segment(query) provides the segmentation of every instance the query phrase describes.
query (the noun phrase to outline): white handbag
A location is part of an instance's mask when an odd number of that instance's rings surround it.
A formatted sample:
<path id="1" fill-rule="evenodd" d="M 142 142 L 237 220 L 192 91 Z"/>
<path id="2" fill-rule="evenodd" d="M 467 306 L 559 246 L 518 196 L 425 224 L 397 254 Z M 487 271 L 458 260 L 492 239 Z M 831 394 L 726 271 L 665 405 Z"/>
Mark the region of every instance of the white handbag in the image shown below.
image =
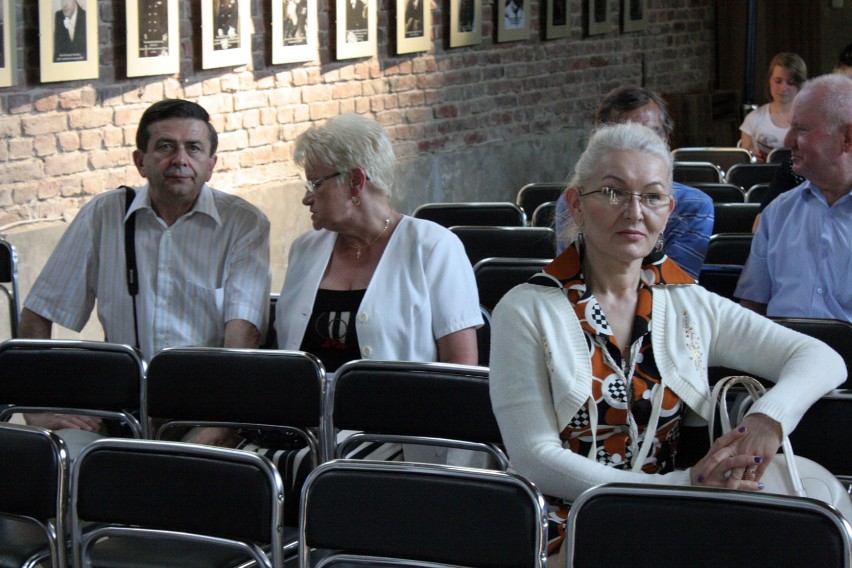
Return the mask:
<path id="1" fill-rule="evenodd" d="M 841 512 L 846 519 L 852 522 L 852 500 L 843 484 L 829 471 L 819 464 L 807 458 L 794 455 L 789 438 L 785 436 L 782 442 L 783 453 L 775 456 L 765 471 L 761 480 L 764 485 L 764 492 L 818 499 L 833 506 Z M 718 410 L 722 434 L 731 431 L 731 417 L 728 412 L 726 395 L 730 387 L 741 384 L 747 392 L 747 398 L 736 410 L 735 422 L 740 423 L 750 405 L 766 392 L 765 387 L 756 379 L 746 376 L 730 376 L 718 381 L 714 387 L 712 397 Z M 708 429 L 711 445 L 714 439 L 715 417 L 717 412 L 713 412 Z"/>

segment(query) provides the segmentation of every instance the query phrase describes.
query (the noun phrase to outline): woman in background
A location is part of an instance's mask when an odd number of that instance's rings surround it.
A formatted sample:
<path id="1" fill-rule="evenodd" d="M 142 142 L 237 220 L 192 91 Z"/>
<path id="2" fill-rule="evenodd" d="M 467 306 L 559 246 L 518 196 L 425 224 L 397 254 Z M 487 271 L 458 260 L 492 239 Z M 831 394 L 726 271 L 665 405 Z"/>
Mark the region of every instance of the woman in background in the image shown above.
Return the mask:
<path id="1" fill-rule="evenodd" d="M 783 142 L 790 125 L 793 99 L 807 78 L 807 67 L 801 57 L 794 53 L 782 52 L 773 57 L 769 65 L 766 89 L 770 102 L 759 107 L 748 114 L 740 127 L 741 133 L 740 147 L 749 149 L 759 162 L 764 162 L 770 151 L 783 146 Z"/>

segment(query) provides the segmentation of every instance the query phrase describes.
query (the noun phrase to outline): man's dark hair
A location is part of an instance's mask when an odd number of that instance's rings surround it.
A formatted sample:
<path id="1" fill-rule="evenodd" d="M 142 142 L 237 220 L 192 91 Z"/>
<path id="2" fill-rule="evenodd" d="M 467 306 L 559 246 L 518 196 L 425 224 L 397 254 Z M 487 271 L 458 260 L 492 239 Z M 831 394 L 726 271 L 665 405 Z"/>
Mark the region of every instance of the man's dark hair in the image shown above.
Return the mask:
<path id="1" fill-rule="evenodd" d="M 596 113 L 595 122 L 599 125 L 610 123 L 619 122 L 618 118 L 623 114 L 642 107 L 653 102 L 659 109 L 662 117 L 662 124 L 666 139 L 670 138 L 674 125 L 665 102 L 661 96 L 655 92 L 635 85 L 625 85 L 616 88 L 609 92 L 601 102 Z"/>
<path id="2" fill-rule="evenodd" d="M 196 103 L 180 99 L 165 99 L 150 106 L 142 115 L 136 134 L 136 146 L 141 152 L 146 152 L 151 137 L 149 129 L 152 123 L 170 119 L 196 119 L 205 122 L 208 128 L 210 145 L 210 155 L 215 154 L 218 146 L 218 135 L 211 123 L 209 113 L 202 107 Z"/>

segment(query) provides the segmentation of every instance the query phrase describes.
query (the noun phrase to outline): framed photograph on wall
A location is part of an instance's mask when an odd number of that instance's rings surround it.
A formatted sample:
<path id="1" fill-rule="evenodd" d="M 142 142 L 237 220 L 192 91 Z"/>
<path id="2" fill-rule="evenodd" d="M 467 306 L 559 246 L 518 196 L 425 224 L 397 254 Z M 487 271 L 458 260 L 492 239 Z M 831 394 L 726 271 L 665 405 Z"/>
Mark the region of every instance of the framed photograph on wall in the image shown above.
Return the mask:
<path id="1" fill-rule="evenodd" d="M 245 65 L 251 61 L 249 0 L 202 0 L 201 5 L 202 29 L 202 65 L 203 69 Z"/>
<path id="2" fill-rule="evenodd" d="M 131 77 L 179 73 L 179 55 L 178 0 L 126 0 L 127 42 L 127 76 Z"/>
<path id="3" fill-rule="evenodd" d="M 547 6 L 545 34 L 546 39 L 554 39 L 567 37 L 569 35 L 568 8 L 568 0 L 547 0 Z"/>
<path id="4" fill-rule="evenodd" d="M 502 42 L 528 40 L 530 36 L 530 25 L 529 0 L 496 0 L 497 34 L 497 41 Z"/>
<path id="5" fill-rule="evenodd" d="M 317 2 L 313 0 L 272 0 L 272 63 L 277 64 L 302 62 L 314 60 L 318 55 Z"/>
<path id="6" fill-rule="evenodd" d="M 622 0 L 623 28 L 623 32 L 630 32 L 641 31 L 645 29 L 647 25 L 647 0 Z"/>
<path id="7" fill-rule="evenodd" d="M 40 76 L 42 82 L 66 81 L 97 78 L 99 73 L 98 32 L 98 0 L 39 0 L 39 20 Z"/>
<path id="8" fill-rule="evenodd" d="M 16 28 L 14 19 L 15 13 L 13 4 L 14 0 L 0 0 L 0 87 L 6 87 L 16 85 L 16 44 Z"/>
<path id="9" fill-rule="evenodd" d="M 481 43 L 481 32 L 482 24 L 481 19 L 482 9 L 481 0 L 450 0 L 450 48 L 474 45 Z"/>
<path id="10" fill-rule="evenodd" d="M 371 57 L 376 54 L 377 38 L 377 0 L 336 0 L 336 13 L 337 17 L 336 32 L 336 58 L 340 60 L 362 57 Z"/>
<path id="11" fill-rule="evenodd" d="M 595 35 L 610 32 L 611 26 L 609 15 L 609 4 L 608 0 L 586 0 L 587 19 L 587 35 Z"/>
<path id="12" fill-rule="evenodd" d="M 415 52 L 428 51 L 431 46 L 431 35 L 432 23 L 431 0 L 396 0 L 396 20 L 397 54 L 402 54 Z"/>

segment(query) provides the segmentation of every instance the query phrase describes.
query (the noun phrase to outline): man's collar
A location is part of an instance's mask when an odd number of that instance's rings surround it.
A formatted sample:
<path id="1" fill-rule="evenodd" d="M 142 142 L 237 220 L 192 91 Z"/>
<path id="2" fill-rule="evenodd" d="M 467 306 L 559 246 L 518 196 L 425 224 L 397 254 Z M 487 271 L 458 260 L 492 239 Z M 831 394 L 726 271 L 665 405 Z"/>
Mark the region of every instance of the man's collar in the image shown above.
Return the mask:
<path id="1" fill-rule="evenodd" d="M 199 195 L 191 210 L 184 216 L 198 213 L 207 215 L 213 219 L 217 224 L 221 226 L 222 222 L 216 206 L 212 190 L 206 183 L 202 187 Z M 136 196 L 125 218 L 136 211 L 142 209 L 149 209 L 154 213 L 151 203 L 148 184 L 136 191 Z"/>

